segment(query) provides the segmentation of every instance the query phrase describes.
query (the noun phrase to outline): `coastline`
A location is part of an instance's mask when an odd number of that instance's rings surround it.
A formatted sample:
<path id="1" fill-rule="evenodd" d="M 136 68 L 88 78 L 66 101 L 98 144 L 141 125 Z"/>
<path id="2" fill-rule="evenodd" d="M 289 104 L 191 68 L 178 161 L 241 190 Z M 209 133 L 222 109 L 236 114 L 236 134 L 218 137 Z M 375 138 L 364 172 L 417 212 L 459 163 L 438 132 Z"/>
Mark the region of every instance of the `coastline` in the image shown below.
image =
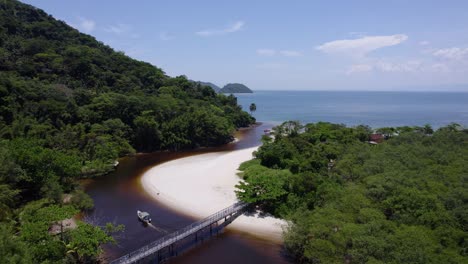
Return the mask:
<path id="1" fill-rule="evenodd" d="M 237 174 L 239 165 L 243 162 L 252 159 L 252 154 L 258 147 L 226 152 L 209 153 L 192 156 L 171 161 L 155 166 L 144 173 L 140 180 L 144 190 L 159 202 L 176 211 L 197 218 L 204 218 L 235 203 L 237 199 L 234 192 L 235 186 L 241 179 Z M 283 230 L 286 225 L 286 221 L 266 215 L 255 214 L 241 215 L 226 228 L 233 229 L 276 242 L 281 243 Z"/>

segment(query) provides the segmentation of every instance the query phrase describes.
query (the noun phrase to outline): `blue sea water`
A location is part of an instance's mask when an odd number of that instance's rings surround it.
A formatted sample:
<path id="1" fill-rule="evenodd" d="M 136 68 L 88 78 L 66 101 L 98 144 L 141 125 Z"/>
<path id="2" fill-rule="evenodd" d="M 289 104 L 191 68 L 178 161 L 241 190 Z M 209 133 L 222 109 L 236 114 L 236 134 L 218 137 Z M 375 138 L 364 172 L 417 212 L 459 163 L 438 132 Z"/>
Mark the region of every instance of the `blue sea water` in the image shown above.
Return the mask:
<path id="1" fill-rule="evenodd" d="M 468 93 L 460 92 L 375 92 L 313 91 L 256 91 L 252 94 L 236 94 L 239 103 L 247 112 L 251 103 L 256 103 L 257 109 L 252 115 L 259 121 L 278 124 L 288 120 L 296 120 L 306 123 L 322 121 L 345 124 L 351 126 L 365 124 L 375 128 L 389 126 L 420 126 L 429 124 L 436 128 L 447 125 L 453 122 L 468 127 Z"/>

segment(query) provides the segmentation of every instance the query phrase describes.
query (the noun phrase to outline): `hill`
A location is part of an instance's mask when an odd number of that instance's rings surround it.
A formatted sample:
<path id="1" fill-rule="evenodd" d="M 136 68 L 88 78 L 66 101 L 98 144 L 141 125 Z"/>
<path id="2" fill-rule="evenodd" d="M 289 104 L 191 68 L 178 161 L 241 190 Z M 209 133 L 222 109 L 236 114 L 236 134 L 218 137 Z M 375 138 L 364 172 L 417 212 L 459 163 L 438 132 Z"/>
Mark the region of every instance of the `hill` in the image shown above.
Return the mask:
<path id="1" fill-rule="evenodd" d="M 107 226 L 105 230 L 80 221 L 76 229 L 61 236 L 54 237 L 48 233 L 49 226 L 58 221 L 75 215 L 79 210 L 93 208 L 92 201 L 84 192 L 77 189 L 79 179 L 103 174 L 112 170 L 114 161 L 119 157 L 137 152 L 144 152 L 213 146 L 230 142 L 236 128 L 250 125 L 255 120 L 239 106 L 235 97 L 215 93 L 211 88 L 192 83 L 185 76 L 169 77 L 160 69 L 148 63 L 135 60 L 107 46 L 88 35 L 83 34 L 39 9 L 13 0 L 0 1 L 0 241 L 9 241 L 0 245 L 0 263 L 20 262 L 25 263 L 94 263 L 100 252 L 100 245 L 113 241 L 110 231 L 120 229 Z M 71 204 L 64 204 L 63 194 L 72 194 Z M 67 254 L 71 247 L 74 253 Z"/>
<path id="2" fill-rule="evenodd" d="M 203 86 L 207 86 L 211 87 L 214 91 L 218 93 L 221 89 L 220 87 L 210 82 L 194 81 L 194 82 L 199 84 Z"/>
<path id="3" fill-rule="evenodd" d="M 242 84 L 238 83 L 231 83 L 226 85 L 218 92 L 221 93 L 253 93 L 253 91 L 246 86 Z"/>
<path id="4" fill-rule="evenodd" d="M 36 125 L 45 126 L 46 133 L 58 133 L 68 125 L 74 126 L 81 123 L 90 123 L 85 132 L 89 132 L 94 124 L 103 126 L 105 122 L 117 122 L 127 130 L 122 138 L 138 151 L 152 151 L 162 149 L 176 149 L 223 144 L 231 139 L 230 133 L 237 127 L 247 126 L 254 120 L 246 113 L 241 111 L 234 98 L 218 95 L 210 89 L 192 83 L 184 76 L 172 78 L 168 76 L 160 69 L 150 64 L 132 59 L 121 52 L 117 52 L 90 36 L 81 33 L 62 22 L 54 19 L 41 10 L 15 1 L 3 1 L 1 5 L 0 32 L 1 37 L 0 48 L 0 93 L 2 102 L 0 127 L 5 128 L 3 138 L 14 138 L 18 136 L 29 136 L 31 132 L 21 135 L 13 134 L 9 129 L 12 125 L 27 119 L 33 131 Z M 192 125 L 204 127 L 199 130 L 202 134 L 196 136 L 188 131 L 194 115 L 204 119 Z M 215 130 L 209 132 L 210 122 L 215 122 Z M 114 134 L 115 131 L 100 131 L 101 134 Z"/>

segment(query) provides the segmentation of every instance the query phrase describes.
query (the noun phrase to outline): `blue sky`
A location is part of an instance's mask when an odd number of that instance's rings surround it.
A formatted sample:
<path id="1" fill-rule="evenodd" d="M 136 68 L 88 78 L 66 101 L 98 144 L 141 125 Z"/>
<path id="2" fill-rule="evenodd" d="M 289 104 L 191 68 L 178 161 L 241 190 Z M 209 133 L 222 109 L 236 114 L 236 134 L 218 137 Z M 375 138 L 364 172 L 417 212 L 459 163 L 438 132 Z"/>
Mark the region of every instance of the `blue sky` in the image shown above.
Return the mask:
<path id="1" fill-rule="evenodd" d="M 85 33 L 90 34 L 111 47 L 137 59 L 149 62 L 161 68 L 170 76 L 185 75 L 191 79 L 212 82 L 220 86 L 230 82 L 241 82 L 255 90 L 449 90 L 468 91 L 468 53 L 468 1 L 433 1 L 429 0 L 395 1 L 182 1 L 116 1 L 102 0 L 98 1 L 24 0 Z"/>

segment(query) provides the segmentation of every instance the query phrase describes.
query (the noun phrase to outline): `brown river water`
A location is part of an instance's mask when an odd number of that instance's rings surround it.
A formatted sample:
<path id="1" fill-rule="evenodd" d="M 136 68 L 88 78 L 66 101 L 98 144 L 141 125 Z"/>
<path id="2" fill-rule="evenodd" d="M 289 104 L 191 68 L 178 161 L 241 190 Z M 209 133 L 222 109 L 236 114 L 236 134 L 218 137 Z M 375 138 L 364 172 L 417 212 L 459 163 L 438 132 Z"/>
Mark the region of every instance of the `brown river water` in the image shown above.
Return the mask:
<path id="1" fill-rule="evenodd" d="M 105 259 L 109 261 L 129 253 L 158 239 L 167 234 L 175 231 L 199 220 L 173 211 L 161 204 L 146 193 L 140 183 L 140 178 L 145 171 L 158 164 L 180 158 L 204 153 L 235 150 L 258 146 L 265 129 L 269 129 L 273 126 L 269 124 L 260 124 L 255 127 L 238 131 L 235 136 L 240 141 L 215 148 L 210 148 L 179 152 L 162 152 L 147 154 L 141 154 L 131 157 L 122 158 L 116 171 L 88 182 L 86 186 L 86 192 L 94 199 L 95 209 L 85 217 L 96 224 L 103 225 L 107 222 L 125 225 L 125 231 L 117 236 L 117 245 L 105 245 Z M 248 234 L 233 230 L 225 229 L 221 234 L 193 247 L 176 257 L 170 259 L 165 263 L 240 263 L 244 264 L 253 263 L 290 263 L 284 253 L 283 246 L 274 242 L 258 238 Z M 145 226 L 137 219 L 136 210 L 148 211 L 152 216 L 152 226 Z"/>

